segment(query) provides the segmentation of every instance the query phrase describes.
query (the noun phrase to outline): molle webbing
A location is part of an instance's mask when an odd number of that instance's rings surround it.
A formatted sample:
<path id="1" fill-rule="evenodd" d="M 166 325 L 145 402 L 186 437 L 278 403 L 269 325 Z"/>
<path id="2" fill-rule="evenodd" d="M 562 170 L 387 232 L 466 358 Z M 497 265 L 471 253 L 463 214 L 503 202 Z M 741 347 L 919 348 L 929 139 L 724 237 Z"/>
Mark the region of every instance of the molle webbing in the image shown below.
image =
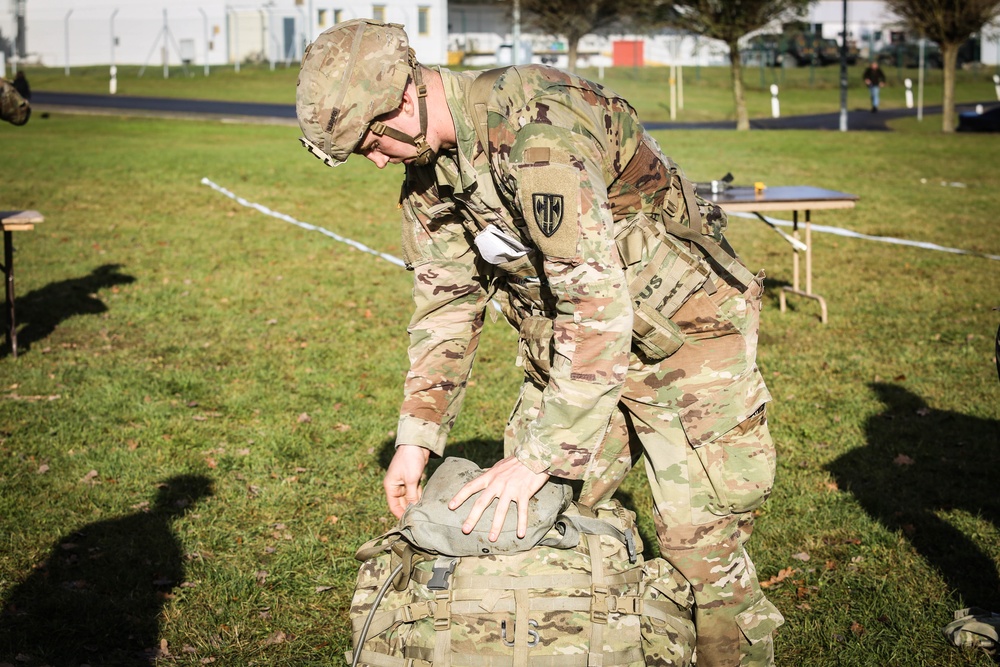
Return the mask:
<path id="1" fill-rule="evenodd" d="M 431 555 L 411 546 L 395 547 L 402 540 L 394 530 L 362 546 L 356 557 L 364 558 L 351 606 L 353 652 L 347 652 L 348 661 L 363 667 L 643 667 L 645 649 L 665 660 L 656 664 L 689 664 L 694 641 L 690 588 L 675 570 L 658 558 L 656 564 L 643 560 L 632 513 L 610 502 L 593 509 L 574 504 L 552 526 L 536 548 L 480 557 Z M 409 551 L 415 551 L 404 585 L 392 585 Z"/>
<path id="2" fill-rule="evenodd" d="M 724 238 L 721 244 L 705 233 L 701 212 L 693 185 L 670 158 L 663 158 L 644 140 L 622 171 L 609 188 L 612 209 L 645 208 L 651 204 L 654 216 L 663 227 L 662 231 L 656 224 L 657 233 L 663 232 L 692 243 L 721 270 L 728 274 L 746 290 L 753 282 L 754 276 L 740 261 Z M 627 265 L 634 264 L 642 250 L 643 234 L 650 231 L 637 225 L 627 234 L 617 240 L 623 261 Z"/>

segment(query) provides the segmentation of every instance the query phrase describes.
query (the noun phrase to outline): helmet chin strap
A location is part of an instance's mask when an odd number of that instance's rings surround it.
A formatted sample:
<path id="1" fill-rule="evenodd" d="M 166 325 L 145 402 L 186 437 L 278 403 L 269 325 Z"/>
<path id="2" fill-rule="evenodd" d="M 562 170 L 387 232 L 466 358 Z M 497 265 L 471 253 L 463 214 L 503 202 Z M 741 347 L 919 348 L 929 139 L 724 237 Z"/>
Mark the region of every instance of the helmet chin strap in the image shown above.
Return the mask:
<path id="1" fill-rule="evenodd" d="M 388 136 L 396 140 L 412 145 L 416 148 L 417 154 L 411 163 L 417 166 L 423 166 L 433 163 L 437 156 L 426 139 L 428 117 L 426 105 L 427 89 L 426 85 L 422 82 L 421 69 L 415 58 L 415 53 L 411 47 L 409 51 L 409 61 L 418 98 L 418 111 L 420 126 L 420 134 L 414 137 L 387 126 L 382 121 L 374 121 L 369 128 L 372 133 L 381 136 Z"/>

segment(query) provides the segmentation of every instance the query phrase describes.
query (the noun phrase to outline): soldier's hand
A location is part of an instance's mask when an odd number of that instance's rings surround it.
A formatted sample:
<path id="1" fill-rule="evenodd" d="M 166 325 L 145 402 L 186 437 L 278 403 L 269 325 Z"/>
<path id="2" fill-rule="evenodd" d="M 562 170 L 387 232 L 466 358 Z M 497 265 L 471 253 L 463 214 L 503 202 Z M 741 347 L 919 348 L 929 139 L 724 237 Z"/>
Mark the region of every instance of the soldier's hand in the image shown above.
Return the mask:
<path id="1" fill-rule="evenodd" d="M 528 518 L 528 507 L 530 498 L 542 488 L 549 478 L 548 473 L 535 473 L 511 456 L 500 461 L 477 478 L 463 486 L 449 504 L 449 509 L 454 510 L 461 506 L 466 500 L 477 492 L 482 491 L 481 495 L 474 503 L 468 516 L 463 524 L 462 529 L 465 534 L 470 534 L 487 508 L 494 499 L 499 499 L 489 535 L 489 540 L 495 542 L 498 538 L 511 503 L 517 503 L 517 537 L 522 538 L 526 535 Z"/>
<path id="2" fill-rule="evenodd" d="M 389 465 L 383 481 L 383 485 L 390 510 L 397 519 L 401 517 L 407 506 L 414 503 L 419 499 L 421 494 L 420 481 L 425 467 L 430 455 L 430 451 L 422 447 L 411 445 L 399 445 Z"/>

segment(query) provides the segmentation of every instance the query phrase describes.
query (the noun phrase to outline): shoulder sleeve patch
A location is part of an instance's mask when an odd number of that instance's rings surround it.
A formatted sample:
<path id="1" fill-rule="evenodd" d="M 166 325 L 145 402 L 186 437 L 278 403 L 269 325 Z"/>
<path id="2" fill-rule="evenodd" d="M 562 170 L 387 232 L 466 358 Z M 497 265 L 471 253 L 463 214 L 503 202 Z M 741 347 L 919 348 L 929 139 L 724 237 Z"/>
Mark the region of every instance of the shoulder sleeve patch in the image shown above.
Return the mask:
<path id="1" fill-rule="evenodd" d="M 579 171 L 572 166 L 559 164 L 522 164 L 517 169 L 518 196 L 531 238 L 545 256 L 564 259 L 573 259 L 578 256 L 580 191 Z"/>

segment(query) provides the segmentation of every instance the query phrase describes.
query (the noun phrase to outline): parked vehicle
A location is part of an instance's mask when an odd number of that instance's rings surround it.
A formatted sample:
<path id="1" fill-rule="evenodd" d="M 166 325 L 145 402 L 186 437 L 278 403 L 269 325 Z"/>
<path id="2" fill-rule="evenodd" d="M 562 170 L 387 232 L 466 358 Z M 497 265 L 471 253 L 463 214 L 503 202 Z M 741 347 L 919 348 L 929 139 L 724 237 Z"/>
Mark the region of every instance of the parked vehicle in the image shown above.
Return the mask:
<path id="1" fill-rule="evenodd" d="M 882 67 L 919 68 L 919 42 L 901 42 L 884 46 L 877 54 L 877 60 Z M 924 61 L 926 67 L 937 69 L 942 68 L 943 60 L 938 44 L 927 41 L 924 46 Z"/>
<path id="2" fill-rule="evenodd" d="M 840 62 L 840 44 L 834 39 L 824 38 L 817 34 L 796 28 L 779 34 L 760 34 L 750 39 L 746 50 L 751 54 L 764 58 L 764 64 L 768 66 L 788 65 L 799 66 L 818 65 L 822 66 Z M 849 65 L 856 64 L 859 56 L 859 50 L 855 45 L 848 43 L 847 61 Z"/>

